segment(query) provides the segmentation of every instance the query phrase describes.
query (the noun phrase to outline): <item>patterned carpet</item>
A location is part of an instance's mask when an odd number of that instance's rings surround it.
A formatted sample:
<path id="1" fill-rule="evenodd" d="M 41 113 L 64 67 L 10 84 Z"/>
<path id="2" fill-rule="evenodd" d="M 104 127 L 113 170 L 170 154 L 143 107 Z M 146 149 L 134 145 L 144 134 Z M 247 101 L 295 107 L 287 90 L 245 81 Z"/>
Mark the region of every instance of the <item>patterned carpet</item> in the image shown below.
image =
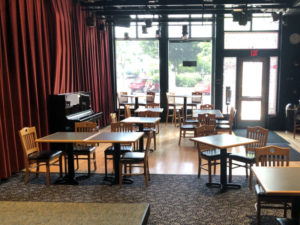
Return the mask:
<path id="1" fill-rule="evenodd" d="M 45 184 L 46 180 L 44 174 L 36 179 L 32 173 L 28 185 L 24 185 L 24 178 L 23 174 L 19 173 L 7 180 L 2 182 L 0 186 L 0 201 L 40 201 L 71 202 L 133 203 L 150 203 L 151 210 L 148 225 L 211 225 L 215 224 L 222 225 L 227 225 L 255 224 L 255 194 L 248 189 L 248 183 L 244 176 L 237 176 L 233 177 L 233 181 L 242 185 L 242 188 L 238 190 L 231 190 L 224 193 L 219 193 L 218 189 L 205 187 L 207 176 L 203 175 L 200 180 L 194 175 L 151 175 L 150 185 L 146 190 L 143 177 L 139 176 L 133 178 L 134 183 L 129 185 L 124 185 L 120 190 L 119 186 L 110 186 L 103 182 L 103 175 L 99 174 L 95 174 L 90 178 L 85 180 L 81 180 L 77 186 L 57 185 L 52 185 L 48 187 Z M 282 212 L 277 212 L 270 210 L 263 210 L 262 224 L 276 224 L 274 215 L 282 216 Z M 57 174 L 53 174 L 51 178 L 52 183 L 58 177 Z M 218 175 L 214 179 L 219 180 Z"/>

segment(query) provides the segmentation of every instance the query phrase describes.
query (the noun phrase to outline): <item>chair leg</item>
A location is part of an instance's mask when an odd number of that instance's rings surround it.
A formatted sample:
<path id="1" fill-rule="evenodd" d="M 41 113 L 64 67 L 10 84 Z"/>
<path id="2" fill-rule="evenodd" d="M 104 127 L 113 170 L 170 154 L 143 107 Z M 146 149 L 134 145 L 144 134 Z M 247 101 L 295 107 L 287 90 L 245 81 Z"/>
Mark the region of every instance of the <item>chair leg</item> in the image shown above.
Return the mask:
<path id="1" fill-rule="evenodd" d="M 154 146 L 154 150 L 156 150 L 156 136 L 155 132 L 153 132 Z"/>
<path id="2" fill-rule="evenodd" d="M 214 175 L 216 175 L 216 160 L 214 160 Z"/>
<path id="3" fill-rule="evenodd" d="M 167 108 L 166 117 L 166 126 L 168 124 L 169 112 L 169 108 Z"/>
<path id="4" fill-rule="evenodd" d="M 211 168 L 211 160 L 208 160 L 208 175 L 209 183 L 213 182 L 212 181 Z"/>
<path id="5" fill-rule="evenodd" d="M 107 156 L 104 152 L 105 158 L 104 157 L 105 162 L 105 177 L 107 177 Z"/>
<path id="6" fill-rule="evenodd" d="M 96 172 L 97 169 L 96 160 L 96 152 L 93 152 L 94 168 Z"/>
<path id="7" fill-rule="evenodd" d="M 39 162 L 37 162 L 36 173 L 36 177 L 40 176 L 39 175 Z"/>
<path id="8" fill-rule="evenodd" d="M 148 179 L 150 182 L 150 175 L 149 164 L 147 160 L 147 169 Z"/>
<path id="9" fill-rule="evenodd" d="M 51 185 L 50 184 L 50 166 L 48 161 L 46 164 L 46 172 L 47 186 Z"/>
<path id="10" fill-rule="evenodd" d="M 252 164 L 250 164 L 250 170 L 249 183 L 249 189 L 252 190 L 253 184 L 253 174 L 251 168 Z"/>
<path id="11" fill-rule="evenodd" d="M 182 133 L 182 130 L 180 128 L 179 140 L 178 144 L 180 147 Z"/>
<path id="12" fill-rule="evenodd" d="M 248 163 L 245 164 L 246 174 L 246 178 L 248 178 Z"/>
<path id="13" fill-rule="evenodd" d="M 232 159 L 229 159 L 229 183 L 233 182 L 232 181 Z"/>
<path id="14" fill-rule="evenodd" d="M 119 168 L 119 186 L 121 189 L 122 185 L 122 164 L 120 161 Z"/>
<path id="15" fill-rule="evenodd" d="M 201 172 L 201 165 L 202 161 L 200 153 L 201 154 L 200 150 L 199 152 L 198 150 L 198 164 L 199 162 L 198 167 L 198 178 L 200 178 Z"/>
<path id="16" fill-rule="evenodd" d="M 28 183 L 30 172 L 29 168 L 26 168 L 25 177 L 25 182 L 24 180 L 25 185 Z"/>
<path id="17" fill-rule="evenodd" d="M 89 153 L 88 156 L 88 178 L 90 176 L 91 170 L 91 164 L 90 166 L 91 162 L 91 158 Z"/>
<path id="18" fill-rule="evenodd" d="M 147 188 L 148 186 L 148 179 L 147 166 L 148 165 L 144 164 L 144 172 L 145 184 Z"/>
<path id="19" fill-rule="evenodd" d="M 62 169 L 62 154 L 59 158 L 59 165 L 60 177 L 62 177 L 63 170 Z"/>
<path id="20" fill-rule="evenodd" d="M 257 199 L 256 208 L 256 224 L 259 225 L 260 225 L 260 221 L 261 211 L 260 201 L 258 197 Z"/>
<path id="21" fill-rule="evenodd" d="M 67 164 L 68 166 L 67 159 L 67 155 L 64 155 L 64 164 L 65 170 L 65 174 L 66 176 L 68 171 Z"/>

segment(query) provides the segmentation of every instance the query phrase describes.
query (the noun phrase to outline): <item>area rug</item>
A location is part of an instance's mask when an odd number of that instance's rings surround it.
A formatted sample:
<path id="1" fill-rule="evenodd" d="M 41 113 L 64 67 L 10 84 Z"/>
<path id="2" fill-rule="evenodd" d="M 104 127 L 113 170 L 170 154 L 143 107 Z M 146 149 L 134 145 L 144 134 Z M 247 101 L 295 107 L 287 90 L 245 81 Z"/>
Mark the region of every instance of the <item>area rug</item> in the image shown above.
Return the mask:
<path id="1" fill-rule="evenodd" d="M 7 180 L 2 181 L 0 188 L 0 201 L 32 201 L 55 202 L 90 202 L 113 203 L 149 203 L 151 208 L 148 223 L 150 225 L 212 225 L 216 224 L 221 225 L 233 225 L 254 224 L 256 223 L 254 206 L 256 199 L 254 192 L 249 190 L 248 186 L 248 182 L 245 176 L 234 176 L 233 181 L 242 185 L 242 188 L 237 190 L 230 190 L 224 193 L 220 193 L 218 188 L 207 188 L 205 184 L 209 178 L 203 174 L 199 180 L 196 175 L 151 175 L 151 180 L 148 188 L 145 187 L 144 180 L 142 176 L 133 177 L 134 183 L 125 185 L 120 189 L 118 185 L 111 186 L 104 182 L 102 174 L 94 174 L 88 179 L 79 181 L 79 185 L 74 186 L 70 185 L 51 185 L 47 188 L 45 176 L 41 175 L 37 178 L 32 174 L 27 185 L 24 185 L 24 174 L 18 173 Z M 282 212 L 271 210 L 263 210 L 262 215 L 262 224 L 276 224 L 275 215 L 282 216 Z M 59 176 L 57 174 L 51 174 L 51 183 Z M 214 181 L 219 181 L 219 176 L 214 176 Z"/>
<path id="2" fill-rule="evenodd" d="M 290 148 L 290 161 L 300 161 L 300 153 L 291 147 L 288 142 L 273 131 L 269 131 L 267 143 L 267 145 L 273 145 L 281 147 L 286 147 Z M 246 135 L 246 129 L 235 129 L 233 131 L 235 135 L 245 137 Z"/>

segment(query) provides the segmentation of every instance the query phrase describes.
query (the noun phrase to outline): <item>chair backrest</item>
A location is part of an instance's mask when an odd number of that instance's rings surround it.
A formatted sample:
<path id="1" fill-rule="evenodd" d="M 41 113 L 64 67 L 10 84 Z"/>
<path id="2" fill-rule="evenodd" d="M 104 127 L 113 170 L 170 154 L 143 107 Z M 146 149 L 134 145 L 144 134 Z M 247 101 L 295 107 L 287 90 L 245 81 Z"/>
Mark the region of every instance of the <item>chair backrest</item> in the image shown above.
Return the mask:
<path id="1" fill-rule="evenodd" d="M 131 113 L 130 106 L 129 105 L 125 105 L 125 118 L 131 117 Z"/>
<path id="2" fill-rule="evenodd" d="M 144 112 L 139 112 L 138 115 L 140 117 L 148 117 L 149 113 L 149 111 L 142 111 Z"/>
<path id="3" fill-rule="evenodd" d="M 173 92 L 169 92 L 166 94 L 167 98 L 167 102 L 168 106 L 170 104 L 175 104 L 175 95 L 174 97 L 175 93 Z"/>
<path id="4" fill-rule="evenodd" d="M 119 103 L 120 104 L 127 104 L 128 102 L 128 97 L 123 96 L 125 95 L 129 95 L 128 94 L 127 92 L 119 92 L 119 94 L 117 95 Z"/>
<path id="5" fill-rule="evenodd" d="M 195 128 L 195 137 L 200 137 L 214 135 L 217 133 L 214 125 L 202 125 L 204 126 L 199 126 Z M 206 145 L 201 143 L 197 143 L 197 147 L 199 151 L 201 151 L 213 149 L 213 147 L 209 146 Z"/>
<path id="6" fill-rule="evenodd" d="M 145 107 L 148 108 L 159 108 L 160 106 L 160 104 L 158 103 L 147 103 Z"/>
<path id="7" fill-rule="evenodd" d="M 149 91 L 145 94 L 150 95 L 146 97 L 146 102 L 147 104 L 152 103 L 154 103 L 155 97 L 155 92 L 153 92 Z"/>
<path id="8" fill-rule="evenodd" d="M 232 128 L 234 120 L 236 113 L 236 111 L 234 107 L 232 107 L 230 108 L 229 123 L 231 128 Z"/>
<path id="9" fill-rule="evenodd" d="M 200 109 L 214 109 L 214 105 L 208 104 L 204 104 L 200 106 Z"/>
<path id="10" fill-rule="evenodd" d="M 212 125 L 216 126 L 216 115 L 214 114 L 210 114 L 206 113 L 204 114 L 198 114 L 198 119 L 199 125 Z"/>
<path id="11" fill-rule="evenodd" d="M 95 122 L 84 121 L 82 122 L 75 122 L 75 132 L 93 132 L 97 131 L 97 123 Z"/>
<path id="12" fill-rule="evenodd" d="M 247 127 L 247 132 L 246 137 L 252 139 L 259 140 L 257 141 L 259 142 L 246 145 L 246 149 L 247 153 L 249 151 L 255 152 L 255 149 L 258 147 L 263 147 L 266 145 L 268 137 L 268 129 L 263 128 L 258 126 L 254 127 Z"/>
<path id="13" fill-rule="evenodd" d="M 38 144 L 34 141 L 37 139 L 36 128 L 34 127 L 23 127 L 19 132 L 19 134 L 22 146 L 25 163 L 26 168 L 28 165 L 28 155 L 33 154 L 31 153 L 37 152 L 39 151 L 39 147 Z"/>
<path id="14" fill-rule="evenodd" d="M 276 167 L 289 166 L 289 158 L 290 148 L 283 148 L 276 146 L 264 146 L 266 147 L 262 147 L 256 148 L 256 166 L 259 166 Z"/>
<path id="15" fill-rule="evenodd" d="M 196 103 L 201 104 L 202 102 L 202 97 L 203 93 L 201 92 L 192 92 L 192 103 Z"/>
<path id="16" fill-rule="evenodd" d="M 111 123 L 111 132 L 133 132 L 133 124 L 129 123 L 115 122 L 116 123 Z"/>
<path id="17" fill-rule="evenodd" d="M 110 113 L 110 122 L 112 123 L 117 122 L 117 118 L 116 113 Z"/>

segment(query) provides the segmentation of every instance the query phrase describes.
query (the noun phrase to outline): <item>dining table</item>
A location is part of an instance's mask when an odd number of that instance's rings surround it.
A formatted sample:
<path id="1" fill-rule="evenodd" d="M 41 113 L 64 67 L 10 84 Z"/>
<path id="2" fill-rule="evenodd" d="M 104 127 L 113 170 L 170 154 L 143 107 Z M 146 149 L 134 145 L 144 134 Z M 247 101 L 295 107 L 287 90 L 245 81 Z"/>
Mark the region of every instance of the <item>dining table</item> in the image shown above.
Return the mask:
<path id="1" fill-rule="evenodd" d="M 291 197 L 292 205 L 292 211 L 291 215 L 293 223 L 288 224 L 299 224 L 300 215 L 300 176 L 299 178 L 300 171 L 300 167 L 264 167 L 254 166 L 250 169 L 252 169 L 253 173 L 256 177 L 257 181 L 267 195 L 273 195 L 278 196 Z M 282 218 L 278 218 L 278 220 L 287 220 Z"/>
<path id="2" fill-rule="evenodd" d="M 193 110 L 193 118 L 197 119 L 199 114 L 214 114 L 216 117 L 216 119 L 223 119 L 224 117 L 224 116 L 220 110 L 216 109 L 195 109 L 197 110 Z"/>
<path id="3" fill-rule="evenodd" d="M 184 118 L 186 121 L 187 113 L 187 98 L 190 97 L 194 97 L 191 95 L 184 95 L 176 94 L 172 94 L 170 95 L 169 96 L 169 97 L 182 98 L 183 98 L 184 106 L 183 108 L 184 112 Z"/>
<path id="4" fill-rule="evenodd" d="M 221 192 L 225 191 L 229 188 L 238 188 L 242 187 L 239 184 L 227 183 L 227 154 L 228 156 L 227 149 L 230 148 L 259 142 L 257 140 L 228 134 L 221 134 L 219 135 L 215 135 L 199 137 L 191 138 L 191 140 L 197 143 L 205 144 L 205 145 L 218 149 L 220 149 L 220 183 L 207 183 L 205 184 L 209 187 L 219 187 L 221 191 Z"/>
<path id="5" fill-rule="evenodd" d="M 144 131 L 144 124 L 154 124 L 158 123 L 161 119 L 160 117 L 129 117 L 125 119 L 120 122 L 126 123 L 130 123 L 135 124 L 138 126 L 139 130 L 137 131 L 142 132 Z M 144 142 L 143 138 L 141 138 L 139 144 L 139 151 L 143 152 L 144 150 Z"/>
<path id="6" fill-rule="evenodd" d="M 119 171 L 120 153 L 121 153 L 120 149 L 120 145 L 123 144 L 130 144 L 134 143 L 140 139 L 143 139 L 144 132 L 103 132 L 95 135 L 91 136 L 86 139 L 85 138 L 85 143 L 91 144 L 104 143 L 112 143 L 114 146 L 114 158 L 113 156 L 114 162 L 114 167 L 115 173 L 114 178 L 111 183 L 114 184 L 119 184 Z"/>
<path id="7" fill-rule="evenodd" d="M 153 95 L 149 95 L 142 93 L 138 94 L 131 94 L 123 95 L 120 97 L 125 97 L 134 98 L 135 100 L 135 105 L 134 109 L 138 109 L 139 107 L 139 98 L 141 97 L 148 98 L 146 97 L 150 97 Z"/>
<path id="8" fill-rule="evenodd" d="M 74 185 L 78 184 L 78 182 L 75 178 L 74 165 L 73 144 L 84 143 L 86 139 L 92 137 L 98 133 L 94 132 L 57 132 L 52 134 L 51 134 L 35 140 L 37 141 L 35 142 L 44 143 L 65 143 L 65 147 L 64 152 L 66 152 L 68 161 L 68 168 L 67 175 L 62 178 L 63 179 L 59 179 L 54 183 L 57 184 L 67 184 Z"/>
<path id="9" fill-rule="evenodd" d="M 136 113 L 145 112 L 149 112 L 162 113 L 164 109 L 162 108 L 156 107 L 152 108 L 141 107 L 137 108 L 134 112 Z"/>

